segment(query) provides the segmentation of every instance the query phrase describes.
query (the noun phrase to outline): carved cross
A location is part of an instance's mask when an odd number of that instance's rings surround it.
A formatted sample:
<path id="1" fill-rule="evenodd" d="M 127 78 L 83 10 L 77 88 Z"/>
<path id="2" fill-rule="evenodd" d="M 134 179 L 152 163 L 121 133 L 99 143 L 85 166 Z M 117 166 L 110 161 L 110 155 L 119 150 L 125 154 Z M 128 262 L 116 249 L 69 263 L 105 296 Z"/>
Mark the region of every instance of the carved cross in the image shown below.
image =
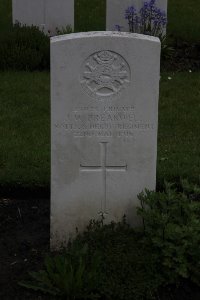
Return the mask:
<path id="1" fill-rule="evenodd" d="M 104 195 L 101 205 L 101 211 L 98 213 L 103 216 L 107 214 L 108 214 L 106 205 L 107 203 L 107 171 L 126 171 L 127 169 L 127 164 L 121 165 L 107 165 L 107 146 L 108 142 L 100 142 L 101 150 L 101 164 L 99 165 L 86 165 L 80 164 L 80 170 L 85 172 L 86 171 L 90 172 L 93 171 L 97 171 L 101 170 L 102 172 L 104 188 L 103 187 Z"/>

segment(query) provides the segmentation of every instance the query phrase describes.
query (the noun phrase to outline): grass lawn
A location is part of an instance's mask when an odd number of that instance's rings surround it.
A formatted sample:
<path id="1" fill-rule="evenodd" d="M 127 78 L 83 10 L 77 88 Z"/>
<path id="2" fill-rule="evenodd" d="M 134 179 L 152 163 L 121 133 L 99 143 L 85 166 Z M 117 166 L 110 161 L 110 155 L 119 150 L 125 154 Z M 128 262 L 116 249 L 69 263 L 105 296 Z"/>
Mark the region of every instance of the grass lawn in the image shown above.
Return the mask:
<path id="1" fill-rule="evenodd" d="M 173 181 L 180 177 L 186 177 L 194 181 L 199 181 L 200 177 L 200 123 L 199 119 L 200 113 L 200 73 L 187 73 L 166 74 L 162 74 L 160 89 L 159 121 L 158 148 L 158 156 L 157 179 L 158 183 L 165 179 Z M 170 80 L 167 78 L 173 78 Z"/>
<path id="2" fill-rule="evenodd" d="M 1 143 L 0 144 L 0 183 L 3 193 L 4 189 L 8 190 L 22 187 L 34 188 L 35 186 L 40 187 L 49 187 L 50 175 L 50 120 L 49 85 L 49 73 L 36 73 L 16 72 L 9 73 L 0 73 L 0 93 L 1 105 L 0 128 Z"/>
<path id="3" fill-rule="evenodd" d="M 181 39 L 191 42 L 200 42 L 200 34 L 199 36 L 200 28 L 200 1 L 196 0 L 168 0 L 168 29 L 167 33 Z"/>
<path id="4" fill-rule="evenodd" d="M 200 12 L 200 1 L 196 0 L 168 0 L 168 35 L 172 35 L 179 38 L 193 42 L 200 41 L 199 33 L 200 31 L 200 20 L 199 16 Z M 99 30 L 103 30 L 105 27 L 105 0 L 75 0 L 75 29 L 78 31 Z M 8 27 L 11 25 L 12 16 L 11 11 L 11 0 L 0 0 L 0 32 L 4 31 Z"/>
<path id="5" fill-rule="evenodd" d="M 50 138 L 49 117 L 50 113 L 49 100 L 49 73 L 27 73 L 23 72 L 9 73 L 0 73 L 0 96 L 1 106 L 0 129 L 1 138 L 0 151 L 0 185 L 6 189 L 10 187 L 44 187 L 49 188 L 50 170 Z M 200 164 L 199 152 L 200 140 L 199 134 L 200 130 L 199 114 L 200 110 L 199 100 L 200 94 L 200 73 L 162 74 L 160 98 L 159 130 L 158 147 L 158 166 L 157 179 L 158 183 L 162 183 L 164 178 L 173 181 L 180 177 L 188 177 L 192 180 L 198 181 Z M 169 0 L 169 19 L 168 34 L 191 41 L 199 41 L 200 23 L 199 16 L 200 2 L 193 0 L 187 1 Z M 77 31 L 98 30 L 103 30 L 105 26 L 105 0 L 75 0 L 75 26 Z M 0 0 L 0 33 L 3 34 L 11 25 L 11 0 Z M 172 80 L 167 79 L 170 75 Z"/>
<path id="6" fill-rule="evenodd" d="M 49 73 L 4 72 L 6 73 L 0 73 L 0 92 L 1 106 L 0 129 L 1 142 L 0 145 L 0 184 L 3 192 L 7 189 L 16 189 L 22 187 L 33 189 L 36 187 L 48 189 L 50 182 L 50 128 Z M 200 162 L 200 124 L 199 120 L 200 110 L 200 105 L 199 101 L 200 93 L 200 73 L 188 73 L 162 74 L 160 90 L 159 124 L 158 147 L 158 166 L 157 179 L 158 185 L 162 183 L 164 179 L 174 181 L 181 177 L 186 177 L 193 181 L 198 182 L 199 178 Z M 168 77 L 172 78 L 170 81 Z"/>

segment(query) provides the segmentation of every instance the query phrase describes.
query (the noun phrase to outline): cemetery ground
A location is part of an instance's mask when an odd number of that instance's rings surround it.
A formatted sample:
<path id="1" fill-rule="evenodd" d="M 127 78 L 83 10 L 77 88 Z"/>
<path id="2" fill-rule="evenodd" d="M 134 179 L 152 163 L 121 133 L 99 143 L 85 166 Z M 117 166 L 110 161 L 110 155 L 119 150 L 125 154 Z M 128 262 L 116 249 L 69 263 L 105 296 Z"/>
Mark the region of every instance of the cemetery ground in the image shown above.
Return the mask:
<path id="1" fill-rule="evenodd" d="M 11 71 L 0 72 L 0 101 L 1 105 L 0 132 L 1 139 L 0 148 L 0 299 L 57 299 L 57 297 L 45 295 L 37 291 L 27 290 L 18 285 L 19 280 L 29 279 L 28 272 L 42 269 L 45 255 L 49 252 L 49 215 L 50 155 L 50 108 L 49 104 L 50 78 L 48 71 L 35 72 Z M 171 63 L 167 64 L 161 74 L 159 110 L 158 154 L 157 175 L 157 191 L 163 190 L 165 180 L 175 183 L 176 188 L 180 190 L 180 178 L 186 178 L 192 184 L 199 185 L 200 181 L 200 124 L 199 120 L 200 110 L 200 82 L 199 61 L 196 52 L 198 47 L 194 49 L 193 54 L 182 60 L 177 65 L 175 60 Z M 114 266 L 109 271 L 115 273 L 116 285 L 112 288 L 121 299 L 131 299 L 132 286 L 136 296 L 133 300 L 140 300 L 145 299 L 146 284 L 148 281 L 150 295 L 160 280 L 159 273 L 157 277 L 152 273 L 157 270 L 150 254 L 151 249 L 137 244 L 138 235 L 132 232 L 124 224 L 124 227 L 99 229 L 83 237 L 81 245 L 86 242 L 101 251 L 104 247 L 108 250 L 107 262 L 108 266 Z M 200 27 L 199 16 L 200 4 L 195 0 L 185 1 L 169 0 L 169 35 L 175 36 L 180 43 L 180 53 L 186 52 L 199 43 L 199 33 Z M 200 299 L 200 290 L 198 285 L 187 279 L 182 279 L 177 287 L 173 283 L 161 289 L 155 293 L 156 299 L 167 300 L 195 300 Z M 76 16 L 75 25 L 82 30 L 104 28 L 104 16 L 94 19 L 88 17 L 92 8 L 94 16 L 100 2 L 100 12 L 104 10 L 105 2 L 93 0 L 93 6 L 83 10 L 83 13 Z M 9 28 L 11 19 L 11 1 L 3 0 L 0 4 L 0 35 Z M 112 286 L 103 281 L 102 289 L 106 290 L 108 297 Z M 76 5 L 86 7 L 87 1 L 82 0 L 80 4 L 77 0 Z M 135 263 L 135 273 L 128 267 Z M 79 27 L 86 17 L 87 23 Z M 191 185 L 188 193 L 193 197 Z M 193 268 L 192 273 L 198 272 L 198 265 L 197 270 Z M 123 278 L 123 270 L 127 277 Z M 198 250 L 198 244 L 193 247 Z M 133 252 L 133 256 L 128 255 Z M 127 280 L 132 277 L 132 281 Z"/>
<path id="2" fill-rule="evenodd" d="M 49 249 L 49 205 L 50 157 L 50 121 L 49 92 L 50 85 L 48 72 L 0 72 L 0 78 L 1 86 L 0 90 L 1 106 L 1 142 L 0 146 L 1 164 L 0 174 L 1 190 L 0 211 L 1 244 L 0 251 L 1 273 L 0 280 L 2 288 L 0 293 L 1 299 L 51 299 L 40 294 L 28 291 L 17 285 L 18 281 L 27 278 L 27 272 L 41 269 L 43 265 L 43 260 Z M 189 182 L 199 183 L 200 158 L 199 154 L 200 138 L 200 126 L 199 117 L 200 107 L 199 103 L 200 89 L 200 72 L 188 72 L 163 72 L 161 76 L 159 114 L 157 189 L 162 189 L 164 179 L 179 184 L 181 178 L 188 178 Z M 179 288 L 169 291 L 162 299 L 178 299 L 199 299 L 199 290 L 195 285 L 187 282 L 182 282 Z"/>

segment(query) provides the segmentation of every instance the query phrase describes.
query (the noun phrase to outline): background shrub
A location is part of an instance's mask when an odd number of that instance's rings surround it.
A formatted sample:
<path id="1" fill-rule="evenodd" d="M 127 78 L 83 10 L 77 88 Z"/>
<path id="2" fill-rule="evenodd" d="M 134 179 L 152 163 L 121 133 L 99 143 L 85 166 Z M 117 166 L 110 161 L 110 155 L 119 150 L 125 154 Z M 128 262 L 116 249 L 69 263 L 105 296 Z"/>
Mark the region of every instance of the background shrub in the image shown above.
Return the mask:
<path id="1" fill-rule="evenodd" d="M 4 33 L 0 35 L 0 70 L 25 70 L 29 71 L 40 70 L 48 70 L 50 66 L 50 44 L 49 37 L 47 36 L 36 27 L 34 26 L 29 27 L 27 26 L 22 26 L 19 24 L 15 24 L 6 34 Z"/>

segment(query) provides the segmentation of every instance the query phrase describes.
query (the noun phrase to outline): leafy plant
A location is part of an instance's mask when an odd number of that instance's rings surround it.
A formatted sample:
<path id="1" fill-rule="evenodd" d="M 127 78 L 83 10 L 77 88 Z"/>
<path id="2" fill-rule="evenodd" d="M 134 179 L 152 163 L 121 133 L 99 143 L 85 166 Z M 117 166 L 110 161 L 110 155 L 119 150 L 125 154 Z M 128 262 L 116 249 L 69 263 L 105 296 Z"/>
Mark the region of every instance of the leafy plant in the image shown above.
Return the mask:
<path id="1" fill-rule="evenodd" d="M 177 191 L 172 184 L 166 183 L 163 192 L 151 192 L 147 190 L 139 195 L 141 205 L 138 209 L 138 214 L 143 218 L 143 227 L 138 230 L 133 229 L 127 224 L 125 216 L 121 222 L 104 225 L 103 217 L 98 221 L 91 220 L 86 231 L 80 234 L 68 244 L 68 248 L 62 253 L 53 257 L 47 257 L 45 261 L 45 270 L 30 273 L 34 281 L 26 282 L 20 282 L 22 286 L 68 299 L 94 299 L 98 298 L 108 300 L 114 299 L 119 300 L 147 300 L 160 299 L 159 294 L 162 289 L 171 293 L 168 288 L 173 284 L 177 285 L 187 278 L 200 286 L 200 253 L 199 249 L 200 241 L 200 201 L 199 187 L 188 183 L 186 180 L 182 180 L 182 188 Z"/>
<path id="2" fill-rule="evenodd" d="M 87 243 L 92 254 L 97 248 L 102 256 L 101 266 L 98 271 L 99 276 L 98 281 L 98 292 L 102 299 L 113 300 L 111 299 L 122 300 L 140 300 L 155 299 L 158 288 L 162 284 L 155 259 L 151 254 L 151 249 L 148 248 L 141 238 L 141 233 L 137 233 L 127 224 L 125 215 L 120 223 L 112 222 L 104 226 L 102 220 L 98 221 L 91 221 L 86 231 L 78 236 L 74 242 L 80 244 Z"/>
<path id="3" fill-rule="evenodd" d="M 49 37 L 42 32 L 35 26 L 23 26 L 19 23 L 17 23 L 6 32 L 0 35 L 0 70 L 24 70 L 29 71 L 49 69 L 50 63 L 50 46 Z"/>
<path id="4" fill-rule="evenodd" d="M 166 38 L 165 36 L 161 38 L 160 37 L 161 45 L 161 57 L 164 61 L 165 60 L 172 58 L 173 55 L 175 50 L 174 47 L 171 46 L 167 44 Z"/>
<path id="5" fill-rule="evenodd" d="M 61 35 L 68 34 L 73 32 L 72 29 L 73 28 L 69 25 L 67 25 L 67 26 L 59 28 L 57 26 L 56 31 L 56 35 Z"/>
<path id="6" fill-rule="evenodd" d="M 24 282 L 20 282 L 19 284 L 24 287 L 38 291 L 38 290 L 55 296 L 65 296 L 65 299 L 96 299 L 98 295 L 96 294 L 97 278 L 97 274 L 100 262 L 100 257 L 97 252 L 92 256 L 91 261 L 89 261 L 88 256 L 88 246 L 85 244 L 82 248 L 78 248 L 69 250 L 63 254 L 57 255 L 54 257 L 47 256 L 44 263 L 45 269 L 38 272 L 31 272 L 30 275 L 34 281 Z"/>
<path id="7" fill-rule="evenodd" d="M 141 203 L 141 208 L 138 208 L 138 214 L 143 218 L 144 240 L 148 245 L 155 256 L 158 264 L 160 265 L 160 273 L 166 283 L 178 283 L 183 278 L 188 278 L 200 285 L 200 253 L 199 249 L 200 241 L 200 197 L 194 200 L 186 194 L 186 182 L 184 182 L 184 190 L 178 193 L 173 187 L 173 185 L 165 182 L 165 191 L 157 193 L 148 191 L 141 193 L 138 197 Z"/>
<path id="8" fill-rule="evenodd" d="M 23 70 L 27 71 L 44 70 L 48 70 L 50 67 L 50 42 L 49 37 L 41 31 L 38 27 L 34 26 L 28 26 L 17 23 L 13 26 L 5 33 L 0 34 L 0 70 Z M 58 35 L 67 34 L 72 32 L 72 29 L 69 25 L 60 29 L 56 27 L 56 34 Z"/>

